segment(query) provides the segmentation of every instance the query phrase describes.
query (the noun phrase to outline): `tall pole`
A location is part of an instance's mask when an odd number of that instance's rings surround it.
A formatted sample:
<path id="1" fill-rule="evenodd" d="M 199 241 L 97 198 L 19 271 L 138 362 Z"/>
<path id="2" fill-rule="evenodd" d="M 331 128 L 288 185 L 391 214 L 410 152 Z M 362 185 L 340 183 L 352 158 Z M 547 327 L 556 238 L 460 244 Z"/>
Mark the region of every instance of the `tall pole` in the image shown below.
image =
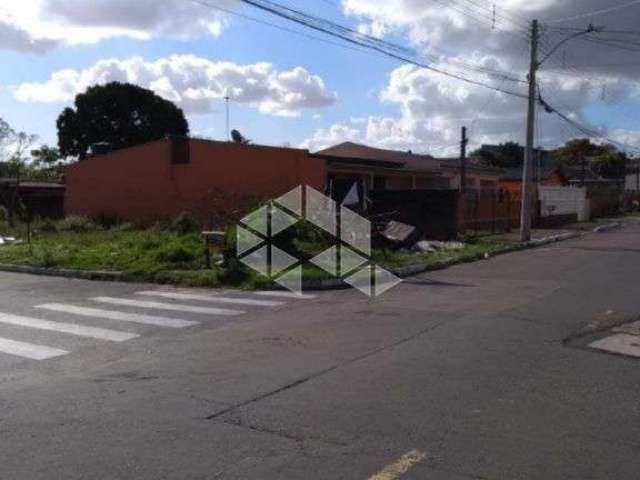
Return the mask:
<path id="1" fill-rule="evenodd" d="M 525 151 L 523 169 L 520 238 L 521 241 L 529 241 L 531 237 L 532 209 L 533 202 L 532 181 L 534 131 L 536 99 L 536 72 L 539 66 L 537 57 L 538 43 L 538 21 L 533 19 L 531 30 L 530 65 L 529 78 L 529 91 L 527 121 L 526 146 Z"/>
<path id="2" fill-rule="evenodd" d="M 229 141 L 231 140 L 230 131 L 230 107 L 229 103 L 230 99 L 228 92 L 227 94 L 224 98 L 225 102 L 226 114 L 226 132 L 227 140 Z"/>
<path id="3" fill-rule="evenodd" d="M 467 136 L 467 130 L 464 125 L 461 130 L 460 158 L 460 192 L 464 194 L 466 191 L 466 149 L 468 141 Z"/>

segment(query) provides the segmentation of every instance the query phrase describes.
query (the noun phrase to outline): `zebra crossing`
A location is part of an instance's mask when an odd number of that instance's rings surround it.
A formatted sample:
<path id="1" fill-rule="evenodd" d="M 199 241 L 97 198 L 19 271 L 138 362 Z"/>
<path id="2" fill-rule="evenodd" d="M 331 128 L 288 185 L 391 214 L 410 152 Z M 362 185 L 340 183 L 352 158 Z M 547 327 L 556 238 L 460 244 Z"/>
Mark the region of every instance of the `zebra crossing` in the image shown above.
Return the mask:
<path id="1" fill-rule="evenodd" d="M 33 314 L 19 314 L 0 312 L 0 357 L 4 355 L 33 360 L 46 360 L 70 354 L 74 350 L 61 345 L 60 335 L 98 342 L 127 342 L 140 337 L 143 333 L 127 331 L 128 327 L 141 326 L 148 329 L 182 329 L 240 316 L 252 310 L 281 307 L 295 301 L 316 298 L 308 294 L 300 295 L 279 291 L 267 291 L 244 293 L 238 296 L 236 292 L 229 294 L 203 292 L 199 291 L 158 289 L 138 291 L 125 296 L 91 296 L 69 303 L 41 303 L 30 306 Z M 38 341 L 24 341 L 25 332 L 38 332 Z M 43 337 L 44 333 L 50 333 L 52 337 Z"/>

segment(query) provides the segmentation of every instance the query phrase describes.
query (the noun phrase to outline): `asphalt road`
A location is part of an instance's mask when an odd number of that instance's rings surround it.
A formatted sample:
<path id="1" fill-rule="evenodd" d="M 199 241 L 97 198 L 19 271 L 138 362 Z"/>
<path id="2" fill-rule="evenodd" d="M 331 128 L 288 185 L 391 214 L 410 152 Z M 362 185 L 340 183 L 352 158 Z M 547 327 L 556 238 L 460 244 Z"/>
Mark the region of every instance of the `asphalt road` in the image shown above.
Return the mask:
<path id="1" fill-rule="evenodd" d="M 640 471 L 640 360 L 597 352 L 563 341 L 600 319 L 640 316 L 640 224 L 629 224 L 621 229 L 415 277 L 373 300 L 354 290 L 324 292 L 305 299 L 270 297 L 244 292 L 188 291 L 189 295 L 210 295 L 217 299 L 168 296 L 157 286 L 93 282 L 0 273 L 0 403 L 0 479 L 373 479 L 378 480 L 409 479 L 637 479 Z"/>

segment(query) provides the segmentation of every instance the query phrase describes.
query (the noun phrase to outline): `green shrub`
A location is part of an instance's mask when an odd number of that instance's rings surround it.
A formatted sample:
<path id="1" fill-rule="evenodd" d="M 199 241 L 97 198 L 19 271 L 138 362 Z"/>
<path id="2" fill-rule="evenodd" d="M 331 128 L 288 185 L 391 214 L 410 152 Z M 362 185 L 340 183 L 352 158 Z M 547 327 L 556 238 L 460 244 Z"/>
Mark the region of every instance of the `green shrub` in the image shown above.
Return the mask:
<path id="1" fill-rule="evenodd" d="M 161 262 L 177 264 L 186 264 L 194 261 L 196 257 L 194 253 L 188 250 L 183 245 L 175 245 L 171 244 L 157 252 L 156 259 Z"/>
<path id="2" fill-rule="evenodd" d="M 85 233 L 87 232 L 101 230 L 101 227 L 91 220 L 90 218 L 82 216 L 69 216 L 62 220 L 58 224 L 58 231 L 62 232 Z"/>
<path id="3" fill-rule="evenodd" d="M 180 234 L 184 234 L 196 232 L 200 230 L 200 227 L 198 223 L 190 214 L 186 212 L 182 212 L 171 221 L 170 228 L 171 231 Z"/>
<path id="4" fill-rule="evenodd" d="M 35 222 L 34 227 L 34 231 L 41 233 L 54 233 L 58 231 L 58 228 L 55 221 L 51 219 L 42 219 Z"/>
<path id="5" fill-rule="evenodd" d="M 223 257 L 223 272 L 221 276 L 222 280 L 229 283 L 236 284 L 243 282 L 250 276 L 248 269 L 237 257 L 237 244 L 236 227 L 232 226 L 226 230 L 225 239 L 222 251 Z"/>
<path id="6" fill-rule="evenodd" d="M 109 229 L 113 232 L 128 232 L 136 230 L 137 228 L 134 224 L 130 223 L 121 223 L 123 224 L 114 225 Z"/>
<path id="7" fill-rule="evenodd" d="M 95 216 L 92 219 L 94 223 L 105 229 L 111 229 L 116 226 L 123 222 L 121 220 L 117 215 L 108 213 L 100 213 Z"/>
<path id="8" fill-rule="evenodd" d="M 54 255 L 52 251 L 49 247 L 41 246 L 33 249 L 33 259 L 35 264 L 40 267 L 47 268 L 51 267 L 55 265 Z"/>
<path id="9" fill-rule="evenodd" d="M 0 205 L 0 222 L 6 222 L 8 219 L 8 213 L 7 209 L 3 206 Z"/>

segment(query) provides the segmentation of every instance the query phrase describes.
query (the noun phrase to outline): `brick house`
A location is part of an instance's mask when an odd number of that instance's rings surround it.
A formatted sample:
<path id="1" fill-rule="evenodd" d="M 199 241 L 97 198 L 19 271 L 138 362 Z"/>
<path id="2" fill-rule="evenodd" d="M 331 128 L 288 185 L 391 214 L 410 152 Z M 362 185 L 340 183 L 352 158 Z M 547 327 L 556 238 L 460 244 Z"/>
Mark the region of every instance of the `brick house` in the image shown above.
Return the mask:
<path id="1" fill-rule="evenodd" d="M 127 221 L 146 223 L 175 216 L 181 212 L 190 212 L 205 224 L 220 226 L 233 222 L 264 199 L 276 198 L 302 183 L 332 195 L 337 201 L 343 201 L 349 193 L 362 207 L 370 191 L 392 191 L 457 189 L 456 177 L 459 185 L 459 164 L 425 155 L 375 148 L 348 142 L 314 153 L 301 149 L 224 142 L 192 138 L 169 137 L 140 145 L 90 157 L 68 167 L 65 173 L 65 215 L 110 216 Z M 479 188 L 497 185 L 498 175 L 496 171 L 479 166 L 469 165 L 467 177 Z"/>
<path id="2" fill-rule="evenodd" d="M 66 193 L 65 198 L 65 211 L 66 215 L 111 216 L 124 220 L 144 223 L 175 216 L 181 212 L 190 212 L 204 223 L 224 223 L 245 212 L 262 199 L 276 197 L 303 183 L 323 190 L 326 176 L 324 160 L 310 157 L 307 150 L 232 143 L 190 138 L 169 137 L 102 155 L 93 156 L 69 166 L 65 174 Z"/>

